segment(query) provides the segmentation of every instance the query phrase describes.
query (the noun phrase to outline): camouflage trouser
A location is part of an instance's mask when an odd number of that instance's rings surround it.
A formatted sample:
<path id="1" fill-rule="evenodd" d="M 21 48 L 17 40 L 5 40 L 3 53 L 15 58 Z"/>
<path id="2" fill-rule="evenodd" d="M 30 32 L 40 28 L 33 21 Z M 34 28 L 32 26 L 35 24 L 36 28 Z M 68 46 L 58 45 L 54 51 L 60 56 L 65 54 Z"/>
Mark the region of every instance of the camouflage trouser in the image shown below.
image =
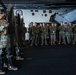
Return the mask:
<path id="1" fill-rule="evenodd" d="M 65 36 L 66 34 L 66 38 L 67 42 L 69 45 L 71 43 L 71 39 L 70 34 L 69 32 L 66 32 Z"/>
<path id="2" fill-rule="evenodd" d="M 6 57 L 6 53 L 5 48 L 1 48 L 3 49 L 0 49 L 0 71 L 4 71 L 4 66 L 3 68 L 4 64 L 4 62 L 5 64 L 7 60 Z"/>
<path id="3" fill-rule="evenodd" d="M 43 34 L 42 32 L 41 39 L 41 44 L 42 46 L 45 42 L 45 45 L 47 45 L 47 34 Z"/>
<path id="4" fill-rule="evenodd" d="M 29 43 L 30 43 L 32 39 L 32 35 L 30 33 L 29 38 Z"/>
<path id="5" fill-rule="evenodd" d="M 73 34 L 74 33 L 70 32 L 71 42 L 73 42 Z"/>
<path id="6" fill-rule="evenodd" d="M 74 34 L 74 38 L 73 42 L 75 45 L 76 41 L 76 34 Z"/>
<path id="7" fill-rule="evenodd" d="M 36 34 L 35 37 L 35 45 L 38 45 L 38 34 Z"/>
<path id="8" fill-rule="evenodd" d="M 61 31 L 60 33 L 59 31 L 59 45 L 61 43 L 61 39 L 62 39 L 62 43 L 65 44 L 66 44 L 65 37 L 65 32 Z"/>
<path id="9" fill-rule="evenodd" d="M 55 44 L 56 34 L 51 33 L 50 36 L 50 42 L 51 44 Z"/>
<path id="10" fill-rule="evenodd" d="M 35 42 L 35 45 L 38 45 L 38 34 L 36 34 L 30 37 L 32 38 L 31 44 L 33 45 Z"/>
<path id="11" fill-rule="evenodd" d="M 29 41 L 31 44 L 32 46 L 34 42 L 34 36 L 32 35 L 30 35 L 30 40 Z"/>
<path id="12" fill-rule="evenodd" d="M 2 53 L 2 49 L 0 49 L 0 71 L 3 71 L 3 58 Z"/>

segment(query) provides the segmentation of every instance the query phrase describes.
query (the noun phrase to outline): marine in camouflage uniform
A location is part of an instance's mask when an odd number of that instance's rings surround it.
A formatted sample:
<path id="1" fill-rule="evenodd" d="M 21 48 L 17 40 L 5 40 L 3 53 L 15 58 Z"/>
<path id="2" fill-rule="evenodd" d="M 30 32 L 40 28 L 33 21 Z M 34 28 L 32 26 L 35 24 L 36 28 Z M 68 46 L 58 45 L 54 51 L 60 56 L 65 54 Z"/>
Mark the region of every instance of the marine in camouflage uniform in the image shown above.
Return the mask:
<path id="1" fill-rule="evenodd" d="M 31 47 L 33 44 L 38 45 L 38 39 L 39 29 L 36 23 L 33 23 L 32 30 L 32 36 Z"/>
<path id="2" fill-rule="evenodd" d="M 70 44 L 71 42 L 70 31 L 70 27 L 67 23 L 67 25 L 65 25 L 65 34 L 67 43 Z"/>
<path id="3" fill-rule="evenodd" d="M 14 67 L 13 62 L 12 63 L 13 51 L 11 51 L 11 49 L 10 49 L 11 45 L 10 45 L 10 38 L 7 32 L 7 29 L 9 25 L 9 23 L 6 21 L 6 19 L 3 18 L 1 19 L 0 19 L 0 28 L 2 28 L 3 27 L 3 30 L 2 31 L 0 29 L 1 33 L 0 33 L 0 36 L 1 36 L 1 41 L 7 42 L 5 43 L 5 45 L 3 46 L 3 48 L 2 48 L 2 53 L 1 56 L 2 56 L 2 60 L 3 62 L 2 62 L 2 66 L 5 67 L 5 65 L 7 66 L 8 70 L 17 70 L 18 68 Z M 3 26 L 1 27 L 1 26 Z M 6 64 L 4 65 L 4 64 Z"/>
<path id="4" fill-rule="evenodd" d="M 39 43 L 41 43 L 41 42 L 42 30 L 41 29 L 43 25 L 44 24 L 40 23 L 39 28 Z"/>
<path id="5" fill-rule="evenodd" d="M 59 34 L 59 43 L 57 44 L 63 43 L 61 44 L 66 44 L 65 35 L 65 27 L 61 21 L 59 28 L 58 26 Z M 61 39 L 62 39 L 62 40 L 61 41 Z"/>
<path id="6" fill-rule="evenodd" d="M 73 44 L 75 44 L 76 42 L 76 24 L 73 28 L 73 36 L 74 34 Z"/>
<path id="7" fill-rule="evenodd" d="M 0 70 L 0 74 L 5 74 L 5 72 L 3 72 L 3 68 L 6 67 L 8 68 L 8 70 L 17 70 L 18 68 L 17 68 L 13 66 L 12 57 L 13 57 L 13 54 L 10 48 L 12 46 L 10 45 L 10 39 L 8 34 L 8 26 L 10 25 L 8 23 L 6 19 L 6 16 L 5 17 L 4 16 L 3 17 L 0 16 L 0 68 L 1 70 Z M 1 42 L 2 42 L 2 45 Z M 7 65 L 5 66 L 5 65 Z M 9 12 L 9 11 L 8 11 Z M 10 32 L 10 31 L 9 32 Z M 5 64 L 6 63 L 6 64 Z"/>
<path id="8" fill-rule="evenodd" d="M 4 48 L 2 43 L 3 41 L 3 40 L 2 36 L 6 34 L 6 28 L 5 30 L 6 25 L 5 27 L 5 22 L 6 22 L 0 14 L 0 74 L 5 74 L 4 68 L 3 63 L 4 65 L 4 61 L 6 57 L 6 53 L 5 48 Z"/>
<path id="9" fill-rule="evenodd" d="M 47 38 L 48 32 L 48 28 L 43 22 L 43 26 L 41 26 L 41 45 L 43 45 L 43 44 L 47 45 Z"/>
<path id="10" fill-rule="evenodd" d="M 52 23 L 52 24 L 49 29 L 50 29 L 50 41 L 51 45 L 55 45 L 56 33 L 56 25 Z"/>
<path id="11" fill-rule="evenodd" d="M 29 45 L 31 42 L 32 38 L 33 34 L 32 36 L 32 30 L 33 24 L 32 21 L 29 25 L 28 31 L 29 33 Z"/>
<path id="12" fill-rule="evenodd" d="M 71 39 L 70 40 L 72 44 L 73 42 L 73 26 L 70 22 L 69 25 L 69 29 L 70 37 Z"/>
<path id="13" fill-rule="evenodd" d="M 49 31 L 50 25 L 48 23 L 46 24 L 48 32 L 47 37 L 47 42 L 49 45 L 50 41 L 49 43 L 50 37 L 50 29 Z"/>
<path id="14" fill-rule="evenodd" d="M 10 51 L 9 49 L 10 47 L 10 39 L 7 33 L 8 22 L 6 21 L 7 20 L 2 17 L 0 20 L 0 57 L 1 55 L 0 59 L 1 57 L 0 63 L 1 61 L 0 66 L 2 70 L 2 72 L 5 66 L 4 64 L 6 63 L 7 64 L 6 67 L 8 64 L 8 69 L 14 70 L 14 69 L 11 64 L 12 64 L 12 62 L 11 55 L 9 55 Z M 2 41 L 2 45 L 1 43 Z M 10 67 L 11 65 L 11 69 Z M 10 66 L 9 67 L 9 65 L 10 65 Z M 16 69 L 17 69 L 17 68 L 16 67 Z M 1 73 L 1 72 L 0 71 L 0 73 Z"/>

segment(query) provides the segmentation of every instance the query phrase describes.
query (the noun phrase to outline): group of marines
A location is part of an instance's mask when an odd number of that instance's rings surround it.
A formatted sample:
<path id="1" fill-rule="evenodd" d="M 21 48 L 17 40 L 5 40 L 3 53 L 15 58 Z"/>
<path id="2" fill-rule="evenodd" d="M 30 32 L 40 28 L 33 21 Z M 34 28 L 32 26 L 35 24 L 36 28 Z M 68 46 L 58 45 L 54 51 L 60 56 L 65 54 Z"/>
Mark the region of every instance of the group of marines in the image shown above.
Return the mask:
<path id="1" fill-rule="evenodd" d="M 66 45 L 67 44 L 72 44 L 70 43 L 75 44 L 76 42 L 76 25 L 71 23 L 66 23 L 60 22 L 60 24 L 54 23 L 49 23 L 51 24 L 45 23 L 41 23 L 39 24 L 35 22 L 33 23 L 32 21 L 29 26 L 29 30 L 28 31 L 30 35 L 30 41 L 29 39 L 30 43 L 30 46 L 37 45 L 41 44 L 42 45 L 46 44 L 44 45 L 52 44 L 50 45 L 62 44 Z"/>

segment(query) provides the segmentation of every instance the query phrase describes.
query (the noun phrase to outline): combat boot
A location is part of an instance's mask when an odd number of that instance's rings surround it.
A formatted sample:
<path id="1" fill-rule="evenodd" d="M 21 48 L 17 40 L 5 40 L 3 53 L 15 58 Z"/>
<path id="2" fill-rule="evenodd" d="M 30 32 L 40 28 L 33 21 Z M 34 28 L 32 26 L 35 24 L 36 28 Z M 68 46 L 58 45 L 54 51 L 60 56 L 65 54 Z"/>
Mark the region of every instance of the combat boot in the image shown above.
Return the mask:
<path id="1" fill-rule="evenodd" d="M 75 42 L 74 42 L 71 44 L 75 44 Z"/>
<path id="2" fill-rule="evenodd" d="M 33 44 L 30 44 L 30 46 L 33 46 Z"/>
<path id="3" fill-rule="evenodd" d="M 14 70 L 14 71 L 18 70 L 18 68 L 13 66 L 9 66 L 8 69 L 9 70 Z"/>
<path id="4" fill-rule="evenodd" d="M 54 45 L 52 43 L 51 41 L 51 45 Z"/>
<path id="5" fill-rule="evenodd" d="M 54 41 L 53 44 L 54 45 L 56 45 Z"/>
<path id="6" fill-rule="evenodd" d="M 40 44 L 43 45 L 43 43 Z"/>
<path id="7" fill-rule="evenodd" d="M 58 44 L 61 44 L 59 41 Z"/>
<path id="8" fill-rule="evenodd" d="M 2 71 L 0 71 L 0 73 L 1 75 L 6 73 Z"/>
<path id="9" fill-rule="evenodd" d="M 36 44 L 34 45 L 38 46 L 38 44 Z"/>
<path id="10" fill-rule="evenodd" d="M 6 63 L 4 63 L 3 67 L 7 68 L 8 67 Z"/>
<path id="11" fill-rule="evenodd" d="M 45 45 L 48 45 L 46 42 Z"/>
<path id="12" fill-rule="evenodd" d="M 24 60 L 24 58 L 18 57 L 17 55 L 16 60 Z"/>

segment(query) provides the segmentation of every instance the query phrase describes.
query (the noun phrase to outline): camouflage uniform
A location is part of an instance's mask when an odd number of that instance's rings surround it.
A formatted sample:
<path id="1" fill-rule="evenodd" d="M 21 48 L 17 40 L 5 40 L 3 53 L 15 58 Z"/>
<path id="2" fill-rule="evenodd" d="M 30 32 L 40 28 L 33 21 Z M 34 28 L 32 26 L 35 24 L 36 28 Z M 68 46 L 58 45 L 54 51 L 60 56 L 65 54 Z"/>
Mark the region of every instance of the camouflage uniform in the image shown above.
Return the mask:
<path id="1" fill-rule="evenodd" d="M 47 38 L 48 32 L 48 28 L 47 25 L 46 27 L 44 23 L 43 26 L 41 28 L 41 44 L 42 46 L 45 42 L 45 45 L 47 45 Z"/>
<path id="2" fill-rule="evenodd" d="M 70 32 L 70 28 L 69 25 L 65 25 L 65 34 L 67 43 L 70 44 L 71 42 Z"/>
<path id="3" fill-rule="evenodd" d="M 53 23 L 50 27 L 50 41 L 51 45 L 55 45 L 56 33 L 56 27 Z"/>
<path id="4" fill-rule="evenodd" d="M 49 24 L 46 25 L 47 27 L 48 32 L 47 37 L 47 42 L 50 43 L 49 41 L 50 39 L 50 32 L 49 28 L 50 28 Z"/>
<path id="5" fill-rule="evenodd" d="M 70 41 L 73 42 L 73 30 L 72 32 L 73 28 L 73 27 L 71 23 L 69 25 L 69 29 L 70 37 Z"/>
<path id="6" fill-rule="evenodd" d="M 73 44 L 75 44 L 76 42 L 76 24 L 73 28 L 73 36 L 74 34 Z"/>
<path id="7" fill-rule="evenodd" d="M 32 30 L 33 24 L 31 22 L 28 29 L 29 35 L 29 45 L 31 42 L 33 34 L 32 36 Z"/>
<path id="8" fill-rule="evenodd" d="M 7 32 L 8 32 L 7 29 L 9 25 L 7 21 L 6 20 L 2 18 L 1 20 L 0 18 L 0 35 L 1 39 L 0 37 L 0 44 L 2 42 L 2 47 L 1 44 L 0 45 L 0 51 L 1 53 L 0 54 L 1 58 L 0 58 L 2 61 L 3 62 L 0 61 L 1 62 L 0 67 L 2 67 L 3 70 L 4 66 L 5 62 L 7 66 L 8 64 L 8 69 L 11 70 L 17 70 L 19 68 L 15 68 L 13 65 L 12 59 L 13 55 L 13 51 L 11 51 L 10 46 L 11 48 L 10 40 L 9 36 Z"/>
<path id="9" fill-rule="evenodd" d="M 32 26 L 32 38 L 31 47 L 35 42 L 35 45 L 38 45 L 38 39 L 39 29 L 37 25 L 33 25 L 35 26 Z"/>
<path id="10" fill-rule="evenodd" d="M 3 19 L 0 19 L 0 71 L 1 69 L 0 74 L 2 70 L 3 71 L 4 71 L 4 66 L 3 68 L 4 64 L 5 60 L 6 62 L 6 46 L 9 46 L 7 42 L 8 42 L 7 38 L 8 40 L 8 36 L 6 34 L 6 28 L 8 25 L 7 26 L 7 21 Z M 2 43 L 2 44 L 1 45 L 1 43 Z M 2 72 L 2 73 L 3 73 L 4 72 Z"/>
<path id="11" fill-rule="evenodd" d="M 59 31 L 59 44 L 62 42 L 64 44 L 66 44 L 65 35 L 65 26 L 63 24 L 58 27 Z M 62 41 L 61 40 L 62 38 Z"/>

